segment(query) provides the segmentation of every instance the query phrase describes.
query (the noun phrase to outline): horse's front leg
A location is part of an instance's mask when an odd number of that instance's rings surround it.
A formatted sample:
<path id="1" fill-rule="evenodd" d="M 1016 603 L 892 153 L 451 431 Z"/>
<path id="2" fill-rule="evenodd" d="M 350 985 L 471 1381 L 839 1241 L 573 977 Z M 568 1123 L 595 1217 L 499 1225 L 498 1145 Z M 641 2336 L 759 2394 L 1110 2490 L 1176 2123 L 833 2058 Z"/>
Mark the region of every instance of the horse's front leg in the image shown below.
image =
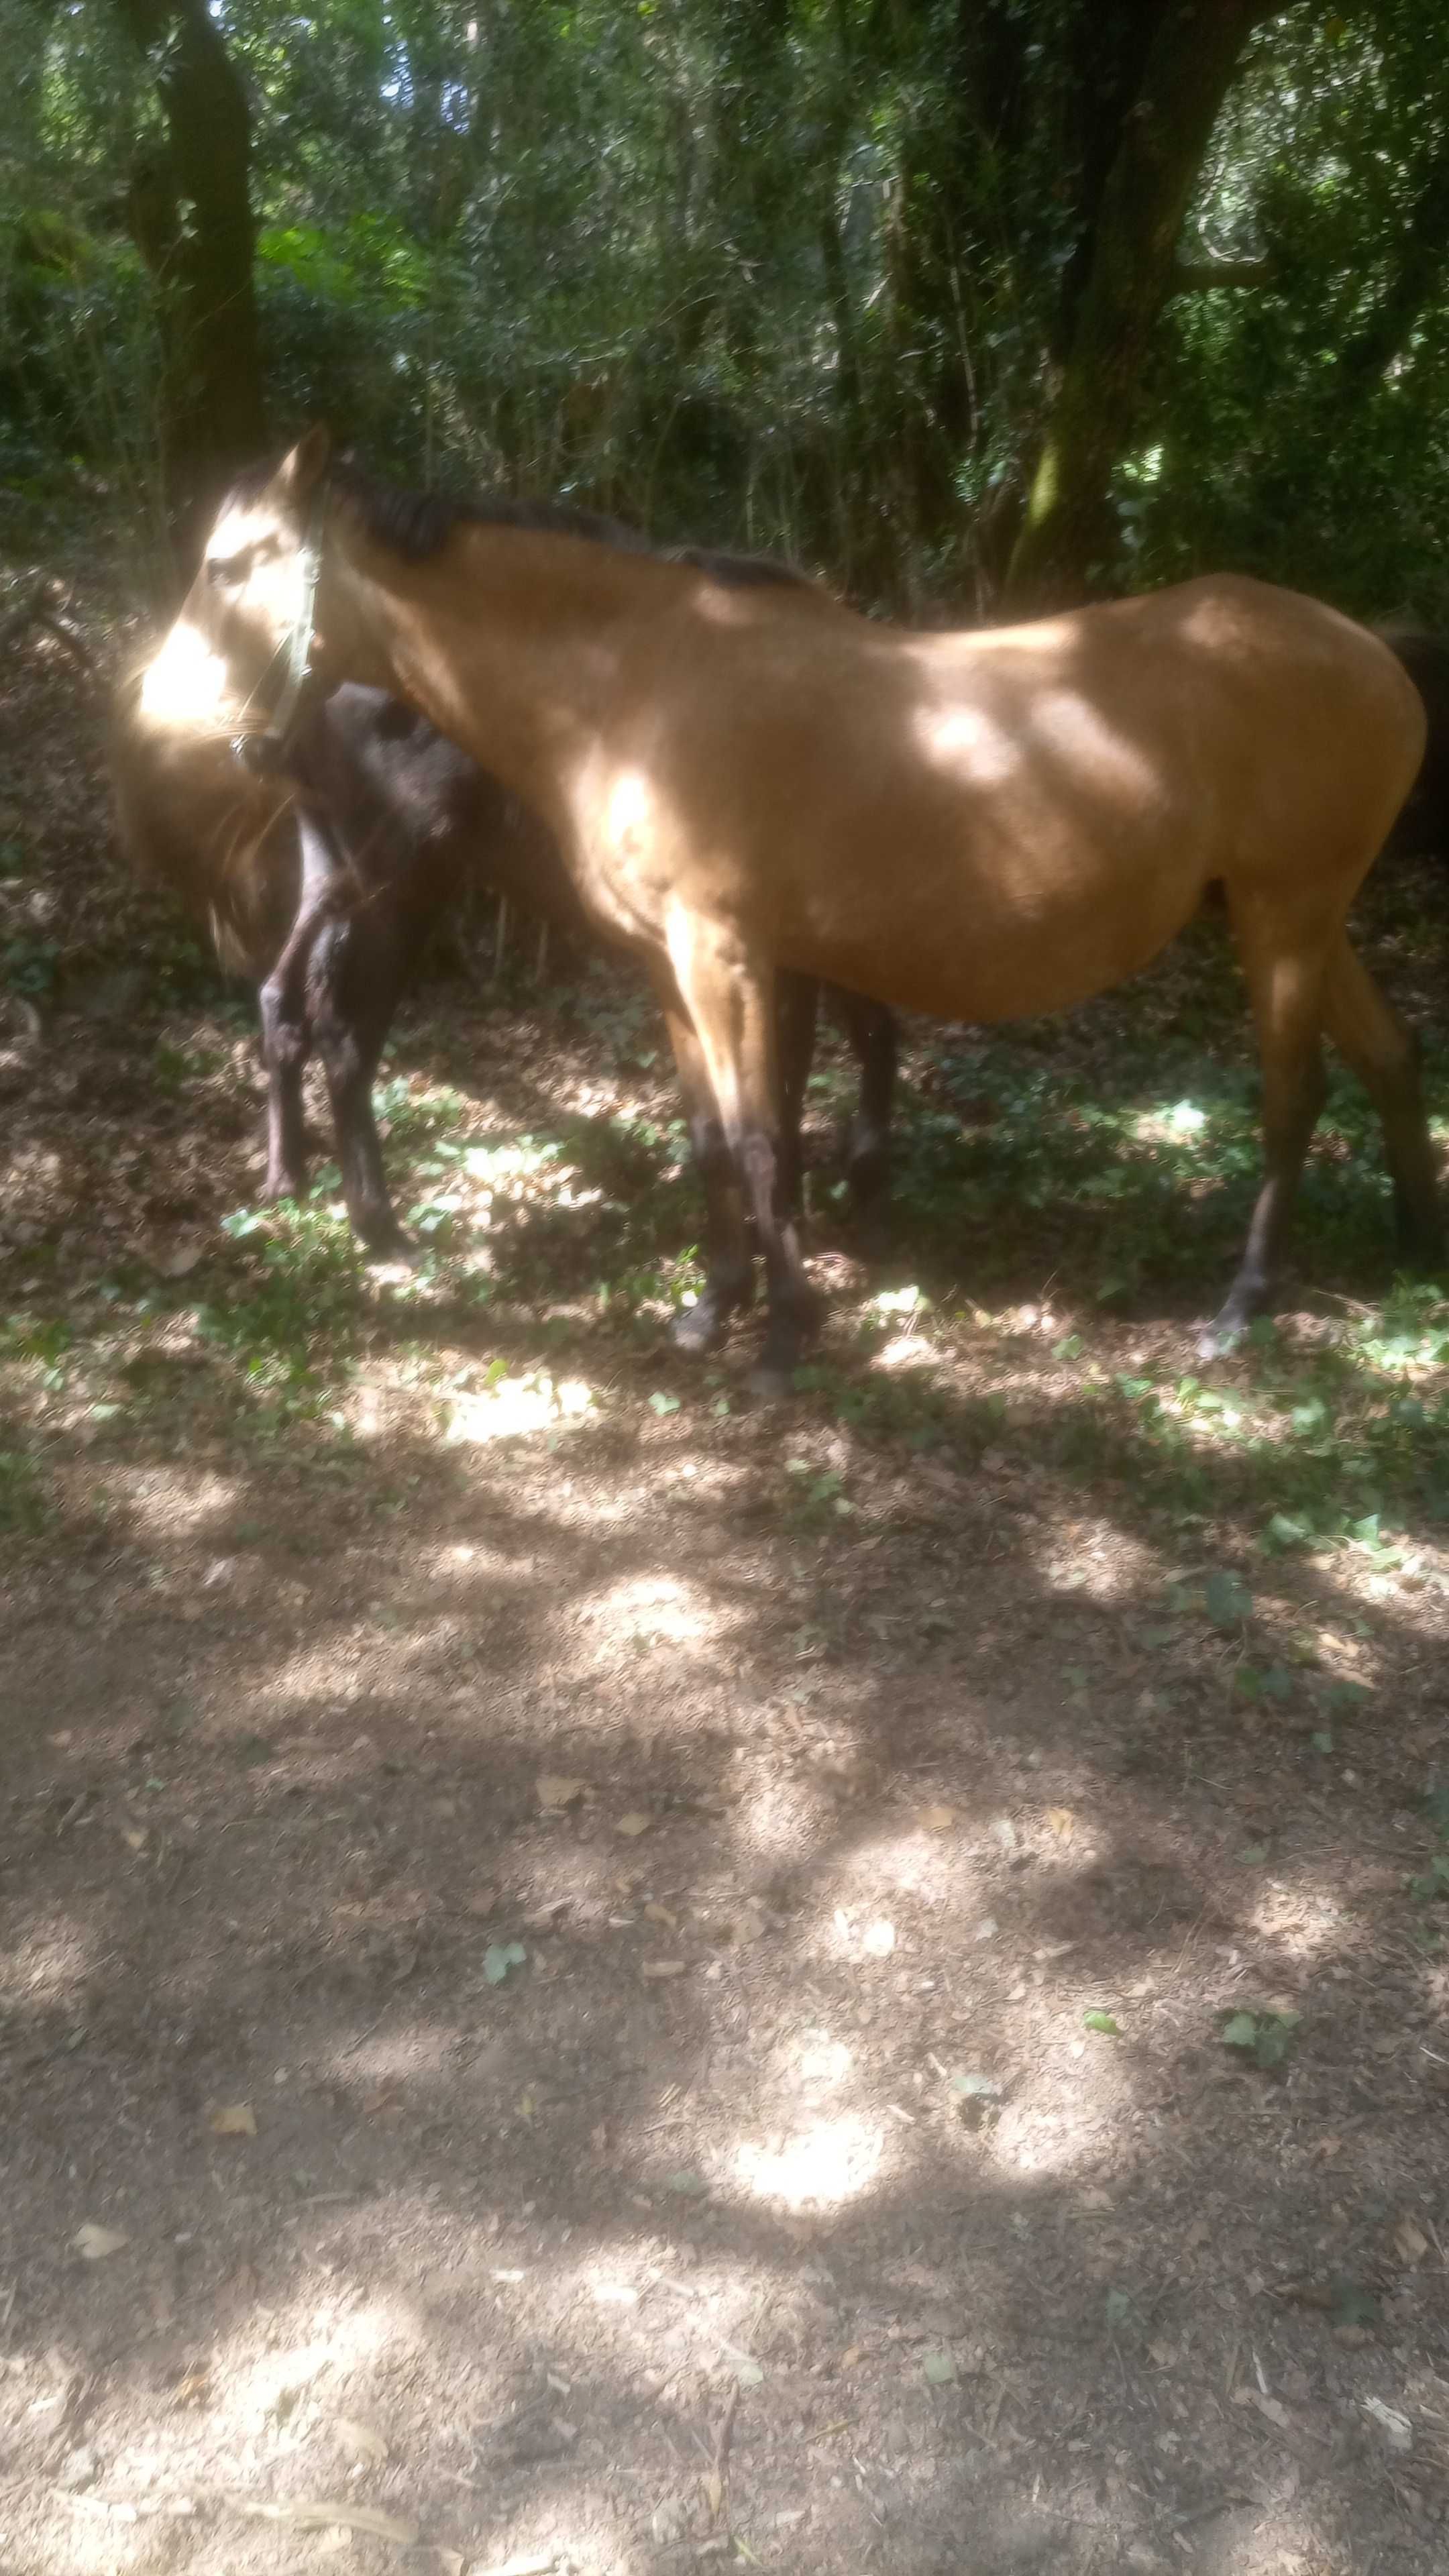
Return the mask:
<path id="1" fill-rule="evenodd" d="M 749 1380 L 753 1392 L 774 1397 L 789 1391 L 794 1370 L 819 1324 L 823 1304 L 807 1279 L 796 1227 L 781 1192 L 776 1058 L 775 977 L 772 961 L 751 953 L 740 933 L 696 916 L 679 916 L 669 927 L 669 954 L 681 996 L 694 1027 L 726 1143 L 735 1162 L 766 1265 L 769 1310 L 765 1345 Z"/>
<path id="2" fill-rule="evenodd" d="M 754 1289 L 753 1262 L 738 1182 L 695 1029 L 667 973 L 654 977 L 680 1079 L 692 1149 L 706 1204 L 706 1284 L 693 1306 L 679 1311 L 671 1325 L 671 1339 L 681 1353 L 703 1354 L 720 1339 L 732 1314 L 751 1305 Z"/>

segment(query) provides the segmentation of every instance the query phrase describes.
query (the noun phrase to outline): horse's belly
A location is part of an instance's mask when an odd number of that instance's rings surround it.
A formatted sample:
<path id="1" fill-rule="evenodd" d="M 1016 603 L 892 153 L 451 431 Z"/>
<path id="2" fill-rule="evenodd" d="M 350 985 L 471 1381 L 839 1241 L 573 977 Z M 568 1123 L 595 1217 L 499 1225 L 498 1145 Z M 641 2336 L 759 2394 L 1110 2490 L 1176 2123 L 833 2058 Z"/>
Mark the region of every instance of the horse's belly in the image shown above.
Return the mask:
<path id="1" fill-rule="evenodd" d="M 1150 876 L 1090 874 L 1075 886 L 1018 883 L 1007 899 L 976 886 L 937 888 L 933 899 L 897 879 L 892 902 L 839 908 L 832 926 L 821 919 L 785 959 L 905 1008 L 952 1018 L 994 1023 L 1044 1014 L 1074 1005 L 1127 980 L 1150 963 L 1190 919 L 1200 899 L 1203 878 L 1191 868 Z"/>

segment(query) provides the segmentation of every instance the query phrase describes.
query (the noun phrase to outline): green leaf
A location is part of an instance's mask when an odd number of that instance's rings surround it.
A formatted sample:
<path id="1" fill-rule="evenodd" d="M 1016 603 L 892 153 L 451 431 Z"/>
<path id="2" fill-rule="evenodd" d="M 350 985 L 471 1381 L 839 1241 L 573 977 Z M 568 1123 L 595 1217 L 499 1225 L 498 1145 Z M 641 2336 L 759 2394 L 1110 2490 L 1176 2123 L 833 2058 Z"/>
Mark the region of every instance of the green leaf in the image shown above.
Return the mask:
<path id="1" fill-rule="evenodd" d="M 1129 2294 L 1119 2289 L 1112 2289 L 1107 2292 L 1104 2304 L 1105 2320 L 1109 2331 L 1114 2331 L 1127 2322 L 1132 2312 L 1132 2301 Z"/>
<path id="2" fill-rule="evenodd" d="M 665 1417 L 677 1413 L 680 1409 L 681 1398 L 671 1394 L 656 1390 L 648 1399 L 650 1409 L 659 1417 Z"/>
<path id="3" fill-rule="evenodd" d="M 1311 1748 L 1322 1755 L 1331 1754 L 1334 1748 L 1334 1738 L 1331 1730 L 1325 1728 L 1314 1731 L 1310 1737 Z"/>
<path id="4" fill-rule="evenodd" d="M 1204 1604 L 1207 1616 L 1214 1625 L 1225 1628 L 1239 1625 L 1249 1617 L 1252 1607 L 1252 1595 L 1234 1574 L 1219 1570 L 1210 1574 L 1205 1585 Z"/>
<path id="5" fill-rule="evenodd" d="M 1223 2042 L 1230 2046 L 1251 2049 L 1255 2046 L 1258 2034 L 1257 2018 L 1252 2012 L 1242 2011 L 1229 2014 L 1224 2024 L 1221 2034 Z"/>
<path id="6" fill-rule="evenodd" d="M 665 2189 L 676 2196 L 697 2198 L 706 2195 L 707 2185 L 699 2174 L 689 2169 L 681 2168 L 671 2172 L 665 2179 Z"/>
<path id="7" fill-rule="evenodd" d="M 956 2381 L 957 2373 L 954 2358 L 948 2351 L 941 2350 L 929 2353 L 923 2359 L 924 2374 L 929 2383 L 936 2386 L 950 2385 Z"/>
<path id="8" fill-rule="evenodd" d="M 1243 1847 L 1239 1854 L 1239 1861 L 1245 1865 L 1259 1865 L 1268 1858 L 1268 1847 L 1263 1844 L 1251 1844 Z"/>
<path id="9" fill-rule="evenodd" d="M 505 1945 L 493 1944 L 486 1950 L 483 1963 L 485 1978 L 492 1985 L 502 1984 L 512 1969 L 525 1963 L 527 1954 L 522 1944 L 514 1942 Z"/>
<path id="10" fill-rule="evenodd" d="M 1083 2013 L 1084 2028 L 1100 2035 L 1121 2036 L 1118 2023 L 1110 2011 L 1094 2008 Z"/>

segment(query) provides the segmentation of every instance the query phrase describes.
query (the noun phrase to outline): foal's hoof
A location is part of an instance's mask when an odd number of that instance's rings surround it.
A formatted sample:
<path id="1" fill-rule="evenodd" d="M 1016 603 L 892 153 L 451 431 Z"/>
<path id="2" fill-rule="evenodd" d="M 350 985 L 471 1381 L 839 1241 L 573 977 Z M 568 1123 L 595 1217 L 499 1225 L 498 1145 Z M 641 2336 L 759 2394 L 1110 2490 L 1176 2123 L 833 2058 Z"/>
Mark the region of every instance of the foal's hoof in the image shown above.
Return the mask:
<path id="1" fill-rule="evenodd" d="M 668 1326 L 668 1337 L 674 1349 L 685 1357 L 696 1357 L 708 1353 L 722 1339 L 725 1320 L 714 1305 L 701 1298 L 691 1307 L 680 1308 Z"/>

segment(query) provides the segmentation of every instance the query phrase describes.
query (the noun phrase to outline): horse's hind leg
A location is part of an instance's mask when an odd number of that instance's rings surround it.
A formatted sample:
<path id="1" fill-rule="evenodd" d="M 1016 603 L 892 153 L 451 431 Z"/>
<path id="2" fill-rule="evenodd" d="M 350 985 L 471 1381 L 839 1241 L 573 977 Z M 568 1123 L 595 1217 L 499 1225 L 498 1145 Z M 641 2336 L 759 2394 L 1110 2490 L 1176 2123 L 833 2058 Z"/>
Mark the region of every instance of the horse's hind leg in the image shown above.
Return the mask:
<path id="1" fill-rule="evenodd" d="M 732 1313 L 750 1306 L 754 1294 L 753 1262 L 738 1181 L 697 1035 L 670 982 L 661 976 L 655 980 L 680 1078 L 693 1154 L 706 1201 L 706 1285 L 693 1306 L 679 1310 L 670 1328 L 675 1347 L 687 1354 L 702 1354 L 721 1337 Z"/>
<path id="2" fill-rule="evenodd" d="M 1254 1208 L 1244 1253 L 1224 1307 L 1208 1329 L 1201 1346 L 1205 1357 L 1230 1346 L 1249 1321 L 1271 1303 L 1281 1265 L 1302 1168 L 1326 1093 L 1321 1044 L 1325 969 L 1322 938 L 1292 940 L 1283 924 L 1247 900 L 1230 898 L 1233 926 L 1253 1006 L 1261 1060 L 1265 1177 Z"/>
<path id="3" fill-rule="evenodd" d="M 1400 1255 L 1415 1267 L 1440 1268 L 1445 1250 L 1435 1159 L 1423 1105 L 1417 1040 L 1388 1005 L 1345 936 L 1330 958 L 1325 988 L 1325 1022 L 1329 1036 L 1366 1088 L 1383 1124 L 1386 1155 L 1393 1182 L 1397 1242 Z"/>
<path id="4" fill-rule="evenodd" d="M 795 1225 L 780 1196 L 774 975 L 767 962 L 749 956 L 738 934 L 701 918 L 680 913 L 670 925 L 669 952 L 681 998 L 693 1024 L 726 1142 L 734 1157 L 765 1260 L 769 1298 L 769 1317 L 764 1347 L 750 1380 L 754 1392 L 773 1396 L 786 1392 L 805 1344 L 818 1326 L 822 1303 L 807 1279 Z"/>

